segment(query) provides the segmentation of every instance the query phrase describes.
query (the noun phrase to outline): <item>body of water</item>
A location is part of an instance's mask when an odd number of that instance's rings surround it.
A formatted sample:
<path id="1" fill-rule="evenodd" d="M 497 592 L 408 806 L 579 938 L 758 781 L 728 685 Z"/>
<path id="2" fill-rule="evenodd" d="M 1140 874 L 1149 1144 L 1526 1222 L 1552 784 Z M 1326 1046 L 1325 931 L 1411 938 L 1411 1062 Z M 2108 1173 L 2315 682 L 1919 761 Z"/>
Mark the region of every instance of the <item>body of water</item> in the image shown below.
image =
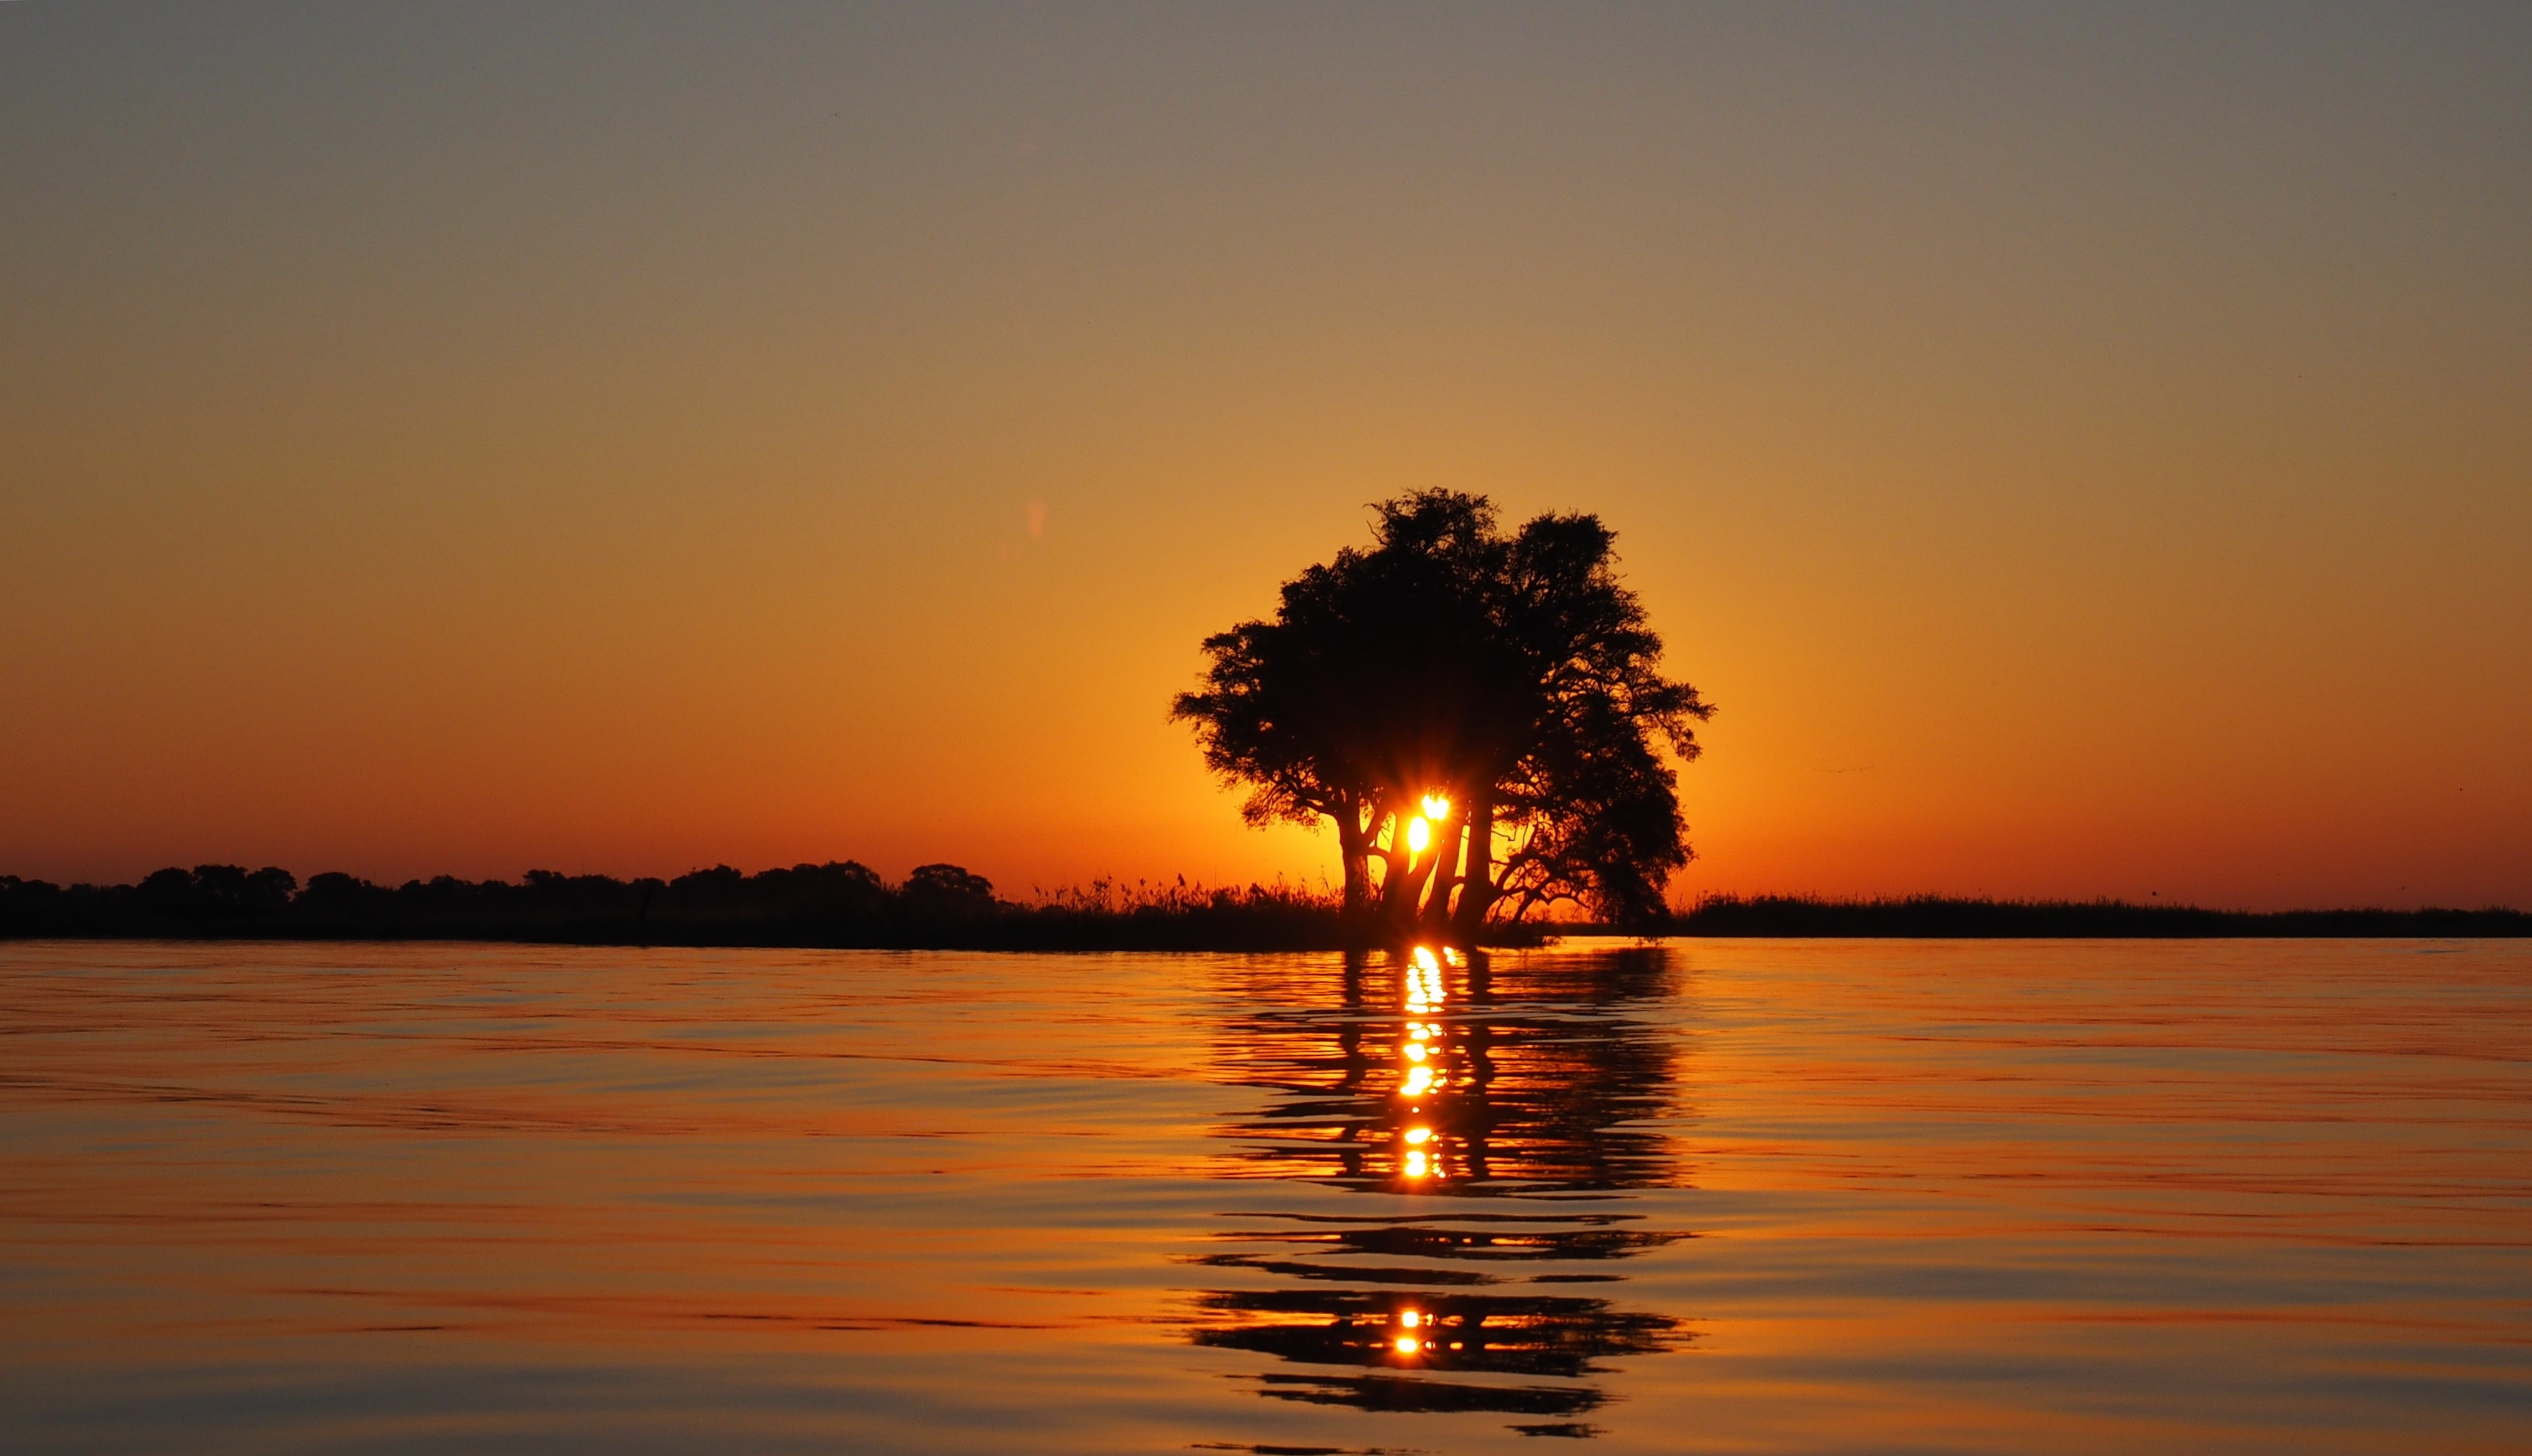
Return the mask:
<path id="1" fill-rule="evenodd" d="M 12 1451 L 331 1451 L 1480 1452 L 1565 1439 L 1611 1451 L 2518 1451 L 2532 1446 L 2532 948 L 2516 942 L 1691 942 L 1581 945 L 1484 960 L 572 949 L 473 945 L 0 945 L 0 1445 Z"/>

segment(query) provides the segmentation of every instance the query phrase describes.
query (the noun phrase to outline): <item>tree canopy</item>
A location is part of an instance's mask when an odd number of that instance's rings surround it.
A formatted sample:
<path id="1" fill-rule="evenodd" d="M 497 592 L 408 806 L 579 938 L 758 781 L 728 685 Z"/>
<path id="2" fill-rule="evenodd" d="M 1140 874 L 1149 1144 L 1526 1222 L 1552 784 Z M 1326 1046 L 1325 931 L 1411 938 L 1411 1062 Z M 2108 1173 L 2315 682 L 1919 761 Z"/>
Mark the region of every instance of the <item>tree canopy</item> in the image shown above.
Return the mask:
<path id="1" fill-rule="evenodd" d="M 1429 490 L 1376 505 L 1372 550 L 1347 549 L 1283 585 L 1277 613 L 1207 637 L 1204 685 L 1174 700 L 1173 717 L 1194 724 L 1208 767 L 1250 792 L 1242 810 L 1249 823 L 1335 821 L 1341 844 L 1347 911 L 1391 931 L 1433 930 L 1472 937 L 1490 916 L 1517 919 L 1568 903 L 1617 924 L 1658 919 L 1667 879 L 1691 857 L 1672 766 L 1698 755 L 1693 725 L 1712 712 L 1690 684 L 1660 675 L 1661 643 L 1615 570 L 1614 535 L 1592 514 L 1541 514 L 1506 535 L 1484 496 Z"/>

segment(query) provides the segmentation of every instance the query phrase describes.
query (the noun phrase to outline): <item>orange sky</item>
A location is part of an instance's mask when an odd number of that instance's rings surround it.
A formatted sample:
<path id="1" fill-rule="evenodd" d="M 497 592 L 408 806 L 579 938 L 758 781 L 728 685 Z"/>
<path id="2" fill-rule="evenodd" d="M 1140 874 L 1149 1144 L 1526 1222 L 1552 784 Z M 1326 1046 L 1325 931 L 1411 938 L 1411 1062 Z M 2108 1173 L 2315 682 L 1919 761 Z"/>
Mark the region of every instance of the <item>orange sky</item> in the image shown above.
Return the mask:
<path id="1" fill-rule="evenodd" d="M 0 197 L 11 224 L 0 319 L 0 874 L 113 879 L 207 859 L 400 878 L 862 859 L 890 874 L 948 857 L 1016 893 L 1099 875 L 1317 876 L 1327 838 L 1246 831 L 1165 712 L 1210 631 L 1270 610 L 1278 581 L 1366 533 L 1366 501 L 1430 485 L 1604 515 L 1681 672 L 1722 707 L 1683 786 L 1700 857 L 1675 889 L 2161 897 L 2253 906 L 2532 901 L 2532 24 L 2520 10 L 1934 11 L 1237 11 L 123 10 L 0 6 Z"/>

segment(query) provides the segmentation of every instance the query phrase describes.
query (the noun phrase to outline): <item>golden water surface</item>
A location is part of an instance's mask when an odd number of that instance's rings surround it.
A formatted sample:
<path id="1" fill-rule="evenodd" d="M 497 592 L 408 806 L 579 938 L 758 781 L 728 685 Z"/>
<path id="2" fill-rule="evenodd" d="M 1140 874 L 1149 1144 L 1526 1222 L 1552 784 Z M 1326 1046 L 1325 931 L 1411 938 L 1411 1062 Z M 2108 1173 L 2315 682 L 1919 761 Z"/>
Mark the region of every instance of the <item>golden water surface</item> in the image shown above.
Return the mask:
<path id="1" fill-rule="evenodd" d="M 0 945 L 0 1439 L 8 1451 L 603 1450 L 1470 1452 L 1579 1439 L 1608 1451 L 2492 1451 L 2532 1449 L 2532 948 L 2505 942 L 1679 942 L 1462 958 L 1070 956 L 316 945 Z"/>

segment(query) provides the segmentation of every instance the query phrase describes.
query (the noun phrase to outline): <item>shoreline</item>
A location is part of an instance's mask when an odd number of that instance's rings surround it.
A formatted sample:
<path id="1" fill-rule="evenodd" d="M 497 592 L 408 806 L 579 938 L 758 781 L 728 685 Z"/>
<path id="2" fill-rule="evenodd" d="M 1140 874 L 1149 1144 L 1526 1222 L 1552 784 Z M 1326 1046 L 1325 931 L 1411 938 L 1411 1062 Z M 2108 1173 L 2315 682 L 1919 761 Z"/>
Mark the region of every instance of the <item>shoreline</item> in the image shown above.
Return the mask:
<path id="1" fill-rule="evenodd" d="M 1288 905 L 1269 912 L 1245 906 L 1096 910 L 1008 904 L 953 916 L 690 915 L 622 916 L 555 914 L 337 917 L 272 912 L 191 918 L 142 914 L 50 917 L 0 924 L 0 941 L 443 942 L 639 947 L 1064 953 L 1152 952 L 1281 953 L 1381 950 L 1388 942 L 1342 923 L 1335 912 Z M 1578 937 L 1734 939 L 1971 940 L 2532 939 L 2532 913 L 2506 908 L 2344 909 L 2241 911 L 2127 903 L 1918 900 L 1844 903 L 1782 899 L 1708 901 L 1660 924 L 1627 927 L 1573 921 L 1502 925 L 1482 940 L 1480 949 L 1523 949 Z"/>

